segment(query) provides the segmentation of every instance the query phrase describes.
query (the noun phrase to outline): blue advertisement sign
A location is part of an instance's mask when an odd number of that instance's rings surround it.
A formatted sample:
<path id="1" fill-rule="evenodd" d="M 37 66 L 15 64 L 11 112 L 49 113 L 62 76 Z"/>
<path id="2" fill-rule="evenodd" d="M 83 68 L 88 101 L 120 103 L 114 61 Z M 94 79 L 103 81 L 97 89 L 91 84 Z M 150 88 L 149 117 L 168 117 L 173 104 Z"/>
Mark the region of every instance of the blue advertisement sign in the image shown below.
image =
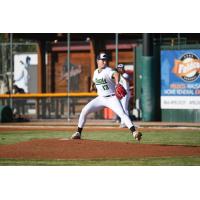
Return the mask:
<path id="1" fill-rule="evenodd" d="M 200 50 L 196 49 L 191 49 L 189 50 L 162 50 L 161 53 L 161 108 L 172 109 L 200 109 L 200 99 L 199 101 L 200 95 Z"/>

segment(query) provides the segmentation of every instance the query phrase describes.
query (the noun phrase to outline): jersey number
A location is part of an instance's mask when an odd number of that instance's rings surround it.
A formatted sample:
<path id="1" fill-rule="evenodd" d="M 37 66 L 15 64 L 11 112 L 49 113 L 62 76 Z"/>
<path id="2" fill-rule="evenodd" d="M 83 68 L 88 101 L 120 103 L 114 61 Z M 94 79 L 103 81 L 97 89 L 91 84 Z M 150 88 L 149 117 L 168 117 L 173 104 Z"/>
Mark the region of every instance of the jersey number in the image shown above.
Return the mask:
<path id="1" fill-rule="evenodd" d="M 109 89 L 108 85 L 104 85 L 102 86 L 104 90 L 108 90 Z"/>

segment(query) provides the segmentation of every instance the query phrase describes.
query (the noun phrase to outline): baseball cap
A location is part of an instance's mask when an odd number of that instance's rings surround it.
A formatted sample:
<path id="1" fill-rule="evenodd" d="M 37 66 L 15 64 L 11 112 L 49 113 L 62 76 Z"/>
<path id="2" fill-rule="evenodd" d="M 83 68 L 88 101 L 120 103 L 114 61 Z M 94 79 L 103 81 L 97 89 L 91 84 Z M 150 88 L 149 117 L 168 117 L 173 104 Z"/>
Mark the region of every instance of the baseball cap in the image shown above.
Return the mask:
<path id="1" fill-rule="evenodd" d="M 108 57 L 106 53 L 101 53 L 97 56 L 97 60 L 108 60 Z"/>
<path id="2" fill-rule="evenodd" d="M 124 68 L 124 64 L 118 64 L 117 68 Z"/>

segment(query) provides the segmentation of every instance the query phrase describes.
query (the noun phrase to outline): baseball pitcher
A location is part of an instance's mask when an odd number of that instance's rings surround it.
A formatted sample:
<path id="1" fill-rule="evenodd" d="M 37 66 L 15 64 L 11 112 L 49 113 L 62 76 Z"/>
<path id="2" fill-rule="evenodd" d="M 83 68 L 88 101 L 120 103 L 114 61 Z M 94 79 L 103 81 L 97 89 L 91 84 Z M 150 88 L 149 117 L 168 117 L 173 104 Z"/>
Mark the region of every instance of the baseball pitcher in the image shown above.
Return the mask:
<path id="1" fill-rule="evenodd" d="M 97 64 L 98 68 L 94 71 L 92 89 L 96 88 L 97 90 L 98 96 L 87 104 L 82 110 L 79 119 L 77 131 L 71 137 L 71 139 L 81 139 L 81 135 L 84 125 L 85 124 L 87 115 L 92 112 L 95 112 L 105 107 L 109 108 L 114 112 L 122 119 L 126 126 L 130 129 L 131 133 L 135 139 L 135 140 L 140 141 L 142 137 L 142 133 L 138 132 L 135 127 L 132 123 L 130 119 L 124 111 L 121 104 L 120 100 L 126 95 L 126 91 L 123 86 L 119 83 L 119 73 L 111 68 L 107 66 L 108 56 L 104 53 L 100 53 L 97 58 Z"/>

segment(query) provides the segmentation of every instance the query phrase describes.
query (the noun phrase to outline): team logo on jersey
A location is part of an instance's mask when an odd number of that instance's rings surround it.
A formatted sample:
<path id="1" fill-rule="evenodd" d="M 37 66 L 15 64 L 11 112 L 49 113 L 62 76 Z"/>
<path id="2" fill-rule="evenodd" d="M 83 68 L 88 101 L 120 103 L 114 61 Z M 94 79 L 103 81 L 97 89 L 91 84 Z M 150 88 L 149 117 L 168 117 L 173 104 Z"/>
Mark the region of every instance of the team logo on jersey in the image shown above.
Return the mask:
<path id="1" fill-rule="evenodd" d="M 187 53 L 183 55 L 182 55 L 179 60 L 175 60 L 175 62 L 174 66 L 172 70 L 175 75 L 179 77 L 183 80 L 188 82 L 192 82 L 198 79 L 199 78 L 200 70 L 200 60 L 198 56 L 192 53 Z"/>
<path id="2" fill-rule="evenodd" d="M 96 77 L 95 82 L 95 84 L 98 85 L 106 84 L 107 83 L 106 79 L 100 78 L 102 79 L 97 79 Z"/>

